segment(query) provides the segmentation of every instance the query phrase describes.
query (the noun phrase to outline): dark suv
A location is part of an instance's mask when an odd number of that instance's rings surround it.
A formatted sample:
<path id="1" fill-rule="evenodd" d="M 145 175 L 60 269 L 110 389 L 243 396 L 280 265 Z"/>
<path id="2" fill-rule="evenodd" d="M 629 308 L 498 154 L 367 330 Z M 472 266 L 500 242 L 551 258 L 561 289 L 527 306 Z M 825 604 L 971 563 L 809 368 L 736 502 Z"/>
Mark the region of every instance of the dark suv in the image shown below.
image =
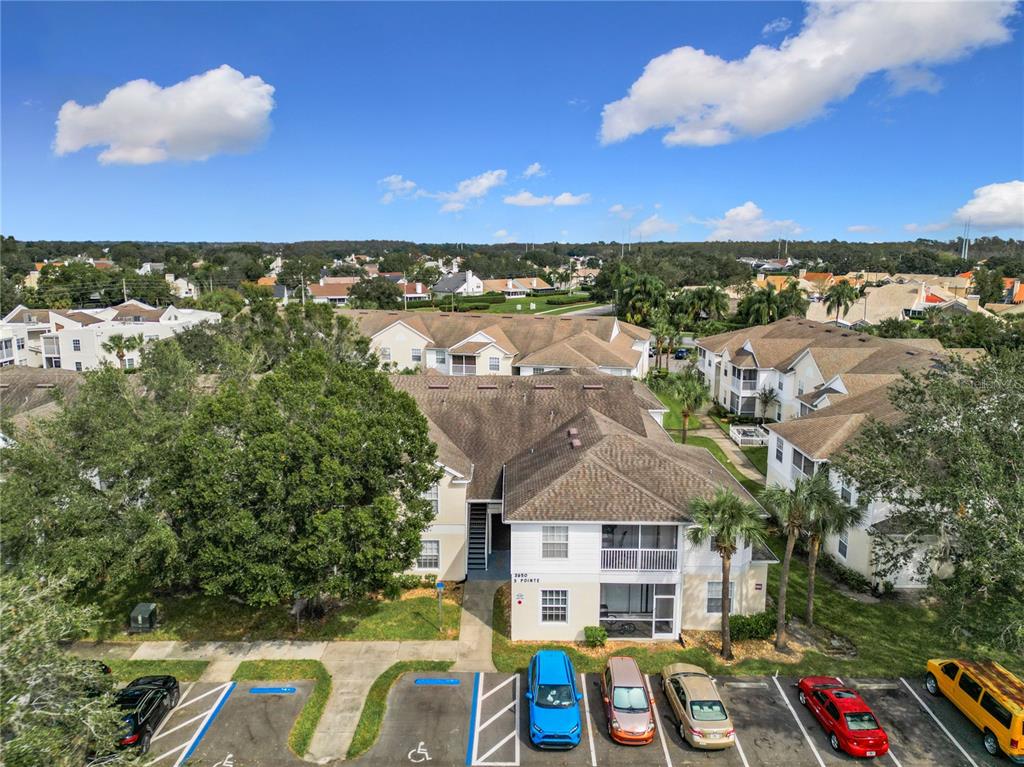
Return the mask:
<path id="1" fill-rule="evenodd" d="M 172 676 L 145 676 L 134 680 L 116 693 L 115 703 L 125 715 L 125 729 L 119 742 L 120 747 L 137 747 L 143 755 L 148 753 L 153 735 L 160 723 L 177 704 L 180 696 L 179 682 Z"/>

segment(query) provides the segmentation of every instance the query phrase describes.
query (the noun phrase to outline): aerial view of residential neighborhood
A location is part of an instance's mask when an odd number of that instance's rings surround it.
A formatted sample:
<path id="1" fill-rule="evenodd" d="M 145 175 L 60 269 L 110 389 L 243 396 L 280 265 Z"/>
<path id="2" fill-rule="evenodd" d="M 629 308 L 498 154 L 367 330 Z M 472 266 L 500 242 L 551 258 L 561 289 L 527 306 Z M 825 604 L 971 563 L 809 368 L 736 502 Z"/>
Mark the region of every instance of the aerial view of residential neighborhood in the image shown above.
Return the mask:
<path id="1" fill-rule="evenodd" d="M 639 1 L 67 2 L 4 0 L 0 19 L 0 767 L 698 767 L 1009 767 L 1024 764 L 1024 5 L 1012 0 Z"/>

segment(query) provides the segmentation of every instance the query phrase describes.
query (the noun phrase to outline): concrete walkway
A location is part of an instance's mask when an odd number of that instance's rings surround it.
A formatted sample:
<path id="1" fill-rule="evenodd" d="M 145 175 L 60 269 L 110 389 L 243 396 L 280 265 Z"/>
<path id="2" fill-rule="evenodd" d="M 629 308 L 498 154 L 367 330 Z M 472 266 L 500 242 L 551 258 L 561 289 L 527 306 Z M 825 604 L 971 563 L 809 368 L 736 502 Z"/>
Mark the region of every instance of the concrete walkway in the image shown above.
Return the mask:
<path id="1" fill-rule="evenodd" d="M 496 672 L 491 656 L 493 634 L 492 630 L 493 606 L 494 595 L 497 590 L 506 580 L 471 580 L 466 581 L 463 598 L 457 660 L 452 670 L 457 671 L 475 671 Z"/>
<path id="2" fill-rule="evenodd" d="M 723 451 L 736 468 L 747 478 L 764 484 L 765 478 L 738 446 L 720 429 L 716 426 L 705 426 L 699 429 L 689 431 L 687 436 L 697 436 L 709 438 L 715 442 Z"/>
<path id="3" fill-rule="evenodd" d="M 332 691 L 306 756 L 307 760 L 323 763 L 345 758 L 368 692 L 373 682 L 395 662 L 417 660 L 460 660 L 462 641 L 392 641 L 370 642 L 342 641 L 189 642 L 175 641 L 151 641 L 138 644 L 77 642 L 72 650 L 83 657 L 140 660 L 201 660 L 210 662 L 202 677 L 203 681 L 229 681 L 242 660 L 319 660 L 332 676 Z M 490 633 L 487 637 L 488 667 L 490 662 Z"/>

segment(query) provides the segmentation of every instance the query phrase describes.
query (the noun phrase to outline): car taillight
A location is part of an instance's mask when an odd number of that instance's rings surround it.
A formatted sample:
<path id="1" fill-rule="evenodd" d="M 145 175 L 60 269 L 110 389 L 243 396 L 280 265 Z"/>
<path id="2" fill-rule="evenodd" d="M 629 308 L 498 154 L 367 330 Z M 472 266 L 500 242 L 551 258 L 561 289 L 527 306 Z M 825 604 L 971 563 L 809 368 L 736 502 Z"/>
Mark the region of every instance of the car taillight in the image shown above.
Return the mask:
<path id="1" fill-rule="evenodd" d="M 735 733 L 735 729 L 730 729 L 725 732 L 725 736 L 728 737 L 733 736 Z"/>
<path id="2" fill-rule="evenodd" d="M 704 731 L 690 727 L 689 732 L 696 737 L 704 737 Z"/>
<path id="3" fill-rule="evenodd" d="M 139 733 L 135 733 L 124 737 L 120 741 L 121 745 L 131 745 L 137 742 L 139 738 Z"/>

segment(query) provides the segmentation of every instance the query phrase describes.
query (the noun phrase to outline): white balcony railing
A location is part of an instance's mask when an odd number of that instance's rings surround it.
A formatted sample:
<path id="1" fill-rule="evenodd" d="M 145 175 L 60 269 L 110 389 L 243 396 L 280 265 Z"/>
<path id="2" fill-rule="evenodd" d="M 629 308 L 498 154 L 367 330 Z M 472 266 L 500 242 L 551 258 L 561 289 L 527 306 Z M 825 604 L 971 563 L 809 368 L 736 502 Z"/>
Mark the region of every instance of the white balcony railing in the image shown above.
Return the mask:
<path id="1" fill-rule="evenodd" d="M 457 364 L 453 363 L 451 366 L 451 375 L 456 376 L 476 376 L 476 365 L 471 365 Z"/>
<path id="2" fill-rule="evenodd" d="M 768 444 L 769 438 L 769 433 L 763 427 L 755 425 L 730 425 L 729 435 L 733 442 L 741 447 L 748 446 L 763 446 Z"/>
<path id="3" fill-rule="evenodd" d="M 674 549 L 629 548 L 619 549 L 606 548 L 601 550 L 601 569 L 609 571 L 675 571 L 678 566 L 678 551 Z"/>

